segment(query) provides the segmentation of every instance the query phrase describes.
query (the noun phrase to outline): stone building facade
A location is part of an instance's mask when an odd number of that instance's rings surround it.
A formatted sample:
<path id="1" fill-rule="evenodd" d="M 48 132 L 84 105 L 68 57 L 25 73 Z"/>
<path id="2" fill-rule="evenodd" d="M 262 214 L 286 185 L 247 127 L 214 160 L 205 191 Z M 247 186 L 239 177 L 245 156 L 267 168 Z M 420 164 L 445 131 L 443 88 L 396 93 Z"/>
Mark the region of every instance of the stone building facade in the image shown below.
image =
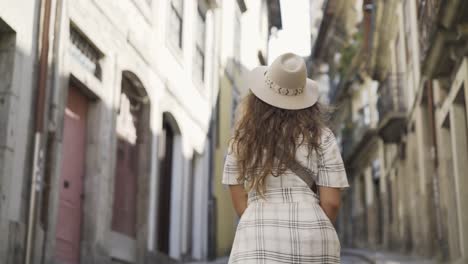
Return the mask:
<path id="1" fill-rule="evenodd" d="M 181 0 L 155 1 L 148 0 L 102 1 L 87 0 L 83 1 L 60 0 L 20 1 L 0 1 L 0 187 L 0 263 L 151 263 L 169 258 L 181 260 L 207 259 L 215 250 L 216 215 L 215 196 L 212 186 L 213 172 L 215 121 L 213 114 L 218 96 L 222 23 L 224 8 L 232 8 L 226 1 L 206 0 L 195 1 Z"/>
<path id="2" fill-rule="evenodd" d="M 27 211 L 24 206 L 27 202 L 26 185 L 28 185 L 31 172 L 31 166 L 23 166 L 31 163 L 32 157 L 30 153 L 32 146 L 33 130 L 34 126 L 30 119 L 34 108 L 34 89 L 37 72 L 36 68 L 38 44 L 37 39 L 39 32 L 39 28 L 35 26 L 37 22 L 40 8 L 39 1 L 17 1 L 15 5 L 11 5 L 3 0 L 0 4 L 1 8 L 0 23 L 0 80 L 0 145 L 0 190 L 1 194 L 0 209 L 0 260 L 8 259 L 8 263 L 21 263 L 21 258 L 24 248 L 24 240 L 26 232 L 26 223 Z M 21 16 L 25 19 L 16 19 Z"/>
<path id="3" fill-rule="evenodd" d="M 468 17 L 468 5 L 463 1 L 391 1 L 365 0 L 360 2 L 362 15 L 355 34 L 345 28 L 355 17 L 343 12 L 340 1 L 329 1 L 325 12 L 330 14 L 320 29 L 318 40 L 313 57 L 315 70 L 325 63 L 329 68 L 331 102 L 339 106 L 333 122 L 335 132 L 340 140 L 352 188 L 344 194 L 343 206 L 338 226 L 345 245 L 402 252 L 436 259 L 444 263 L 466 263 L 468 239 L 466 224 L 467 211 L 463 205 L 468 201 L 462 189 L 468 185 L 466 175 L 468 130 L 466 125 L 468 119 L 467 96 L 467 40 L 466 25 Z"/>

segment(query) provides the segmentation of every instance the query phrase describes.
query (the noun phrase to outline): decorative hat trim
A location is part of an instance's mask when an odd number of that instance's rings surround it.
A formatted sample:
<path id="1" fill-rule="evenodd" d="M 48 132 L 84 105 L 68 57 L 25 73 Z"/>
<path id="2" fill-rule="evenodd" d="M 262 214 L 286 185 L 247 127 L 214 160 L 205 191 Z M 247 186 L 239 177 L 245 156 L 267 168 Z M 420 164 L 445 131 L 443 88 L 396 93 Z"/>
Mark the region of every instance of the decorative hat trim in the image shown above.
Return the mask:
<path id="1" fill-rule="evenodd" d="M 264 75 L 265 75 L 265 83 L 268 87 L 276 92 L 276 93 L 287 96 L 296 96 L 302 94 L 304 91 L 304 87 L 294 88 L 296 89 L 290 88 L 285 88 L 280 86 L 273 81 L 269 76 L 268 71 L 266 71 Z"/>

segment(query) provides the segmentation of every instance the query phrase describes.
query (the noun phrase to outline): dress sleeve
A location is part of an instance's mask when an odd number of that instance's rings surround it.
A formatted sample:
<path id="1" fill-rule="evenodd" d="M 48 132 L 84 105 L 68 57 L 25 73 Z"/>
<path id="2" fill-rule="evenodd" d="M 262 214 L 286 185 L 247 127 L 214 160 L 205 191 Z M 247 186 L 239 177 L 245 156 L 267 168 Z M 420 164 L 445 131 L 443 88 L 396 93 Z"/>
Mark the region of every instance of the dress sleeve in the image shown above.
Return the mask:
<path id="1" fill-rule="evenodd" d="M 317 153 L 318 155 L 317 159 L 318 161 L 318 174 L 317 185 L 321 186 L 332 187 L 343 189 L 349 187 L 349 186 L 345 169 L 339 148 L 334 135 L 330 129 L 325 129 L 322 134 L 321 138 L 320 149 Z"/>
<path id="2" fill-rule="evenodd" d="M 237 179 L 238 175 L 239 177 L 239 172 L 237 164 L 237 160 L 235 154 L 229 149 L 225 158 L 224 168 L 223 171 L 222 184 L 229 185 L 236 185 L 243 184 L 243 182 L 239 182 Z"/>

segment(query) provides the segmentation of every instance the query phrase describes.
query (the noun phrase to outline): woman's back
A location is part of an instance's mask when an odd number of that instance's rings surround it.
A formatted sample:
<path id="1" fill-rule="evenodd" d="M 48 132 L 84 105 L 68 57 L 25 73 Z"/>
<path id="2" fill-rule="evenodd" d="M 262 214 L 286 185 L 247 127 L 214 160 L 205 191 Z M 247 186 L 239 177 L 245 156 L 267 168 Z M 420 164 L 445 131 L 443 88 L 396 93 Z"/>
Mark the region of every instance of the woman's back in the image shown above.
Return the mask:
<path id="1" fill-rule="evenodd" d="M 293 54 L 284 54 L 275 60 L 270 67 L 260 67 L 253 70 L 249 79 L 251 92 L 244 101 L 242 114 L 239 120 L 225 161 L 223 183 L 229 185 L 234 206 L 241 218 L 238 225 L 229 263 L 340 263 L 340 243 L 332 222 L 335 218 L 339 207 L 340 190 L 348 186 L 345 170 L 338 146 L 333 133 L 324 125 L 321 108 L 317 100 L 318 95 L 316 83 L 306 78 L 306 69 L 302 58 Z M 314 183 L 319 193 L 311 190 Z"/>
<path id="2" fill-rule="evenodd" d="M 257 263 L 266 260 L 262 263 L 340 263 L 340 244 L 335 230 L 330 220 L 319 205 L 319 196 L 311 190 L 307 183 L 289 169 L 279 176 L 268 175 L 265 179 L 265 191 L 262 195 L 252 189 L 248 194 L 248 206 L 239 222 L 231 254 L 230 263 Z M 301 146 L 297 149 L 296 160 L 313 174 L 317 185 L 338 188 L 349 187 L 335 138 L 328 128 L 323 134 L 321 147 L 324 149 L 309 154 L 307 146 Z M 237 180 L 237 161 L 235 155 L 231 152 L 226 158 L 223 181 L 224 184 L 240 184 Z"/>

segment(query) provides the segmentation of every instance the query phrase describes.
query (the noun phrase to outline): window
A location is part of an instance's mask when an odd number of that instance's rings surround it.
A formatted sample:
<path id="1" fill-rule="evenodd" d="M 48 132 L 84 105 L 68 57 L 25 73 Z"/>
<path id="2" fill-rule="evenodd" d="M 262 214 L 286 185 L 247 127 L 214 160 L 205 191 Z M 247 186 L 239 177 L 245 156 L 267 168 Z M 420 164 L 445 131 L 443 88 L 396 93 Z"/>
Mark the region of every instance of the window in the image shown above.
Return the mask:
<path id="1" fill-rule="evenodd" d="M 168 32 L 169 30 L 169 37 L 171 42 L 180 49 L 182 49 L 183 39 L 183 0 L 171 0 L 170 7 L 170 15 L 169 13 L 170 18 Z"/>
<path id="2" fill-rule="evenodd" d="M 381 174 L 380 165 L 380 161 L 377 159 L 376 159 L 372 161 L 371 166 L 372 177 L 374 181 L 380 179 Z"/>
<path id="3" fill-rule="evenodd" d="M 206 22 L 205 13 L 199 8 L 198 10 L 197 21 L 196 25 L 198 33 L 196 37 L 194 61 L 194 74 L 196 79 L 202 82 L 204 81 L 205 65 L 205 51 L 206 29 Z"/>
<path id="4" fill-rule="evenodd" d="M 102 80 L 102 70 L 100 64 L 100 60 L 102 59 L 103 55 L 95 46 L 94 44 L 90 42 L 86 36 L 77 28 L 72 24 L 70 27 L 70 36 L 69 36 L 71 44 L 70 47 L 70 53 L 83 67 L 85 69 L 95 76 L 97 79 Z"/>
<path id="5" fill-rule="evenodd" d="M 362 105 L 360 110 L 359 111 L 361 115 L 359 116 L 362 118 L 365 125 L 370 125 L 371 121 L 370 104 L 369 96 L 369 92 L 367 90 L 363 90 L 361 94 L 361 103 Z"/>

